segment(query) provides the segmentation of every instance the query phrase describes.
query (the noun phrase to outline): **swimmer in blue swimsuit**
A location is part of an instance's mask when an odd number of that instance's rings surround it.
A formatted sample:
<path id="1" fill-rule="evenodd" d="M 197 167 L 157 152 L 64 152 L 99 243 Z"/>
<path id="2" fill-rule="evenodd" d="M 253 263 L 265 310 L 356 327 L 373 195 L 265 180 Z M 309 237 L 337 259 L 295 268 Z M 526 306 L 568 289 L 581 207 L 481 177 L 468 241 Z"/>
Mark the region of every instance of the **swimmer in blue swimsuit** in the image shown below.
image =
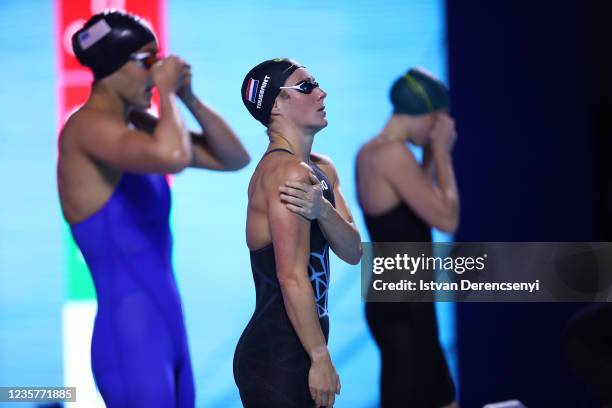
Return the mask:
<path id="1" fill-rule="evenodd" d="M 175 55 L 158 60 L 156 39 L 150 28 L 137 17 L 126 13 L 111 11 L 95 15 L 73 36 L 73 48 L 79 62 L 93 71 L 94 81 L 89 99 L 65 124 L 59 139 L 58 186 L 63 212 L 91 272 L 96 289 L 98 304 L 91 349 L 94 379 L 108 408 L 195 407 L 194 385 L 181 303 L 171 265 L 172 238 L 169 226 L 170 192 L 165 174 L 178 172 L 188 166 L 220 170 L 238 169 L 248 164 L 249 156 L 229 126 L 191 92 L 191 73 L 189 65 Z M 188 133 L 178 111 L 176 96 L 182 101 L 202 127 L 202 133 Z M 157 87 L 160 97 L 160 114 L 158 118 L 143 112 L 150 106 L 152 87 Z"/>
<path id="2" fill-rule="evenodd" d="M 360 237 L 340 189 L 339 177 L 331 161 L 326 157 L 310 153 L 314 135 L 327 125 L 324 103 L 325 93 L 306 69 L 295 61 L 284 59 L 264 61 L 249 72 L 243 82 L 242 98 L 249 112 L 267 128 L 269 140 L 268 150 L 257 166 L 249 184 L 246 234 L 256 292 L 255 310 L 237 345 L 234 357 L 234 376 L 244 408 L 332 407 L 340 388 L 340 381 L 327 348 L 329 324 L 327 301 L 330 280 L 329 257 L 330 248 L 343 260 L 352 264 L 359 262 L 361 254 Z"/>

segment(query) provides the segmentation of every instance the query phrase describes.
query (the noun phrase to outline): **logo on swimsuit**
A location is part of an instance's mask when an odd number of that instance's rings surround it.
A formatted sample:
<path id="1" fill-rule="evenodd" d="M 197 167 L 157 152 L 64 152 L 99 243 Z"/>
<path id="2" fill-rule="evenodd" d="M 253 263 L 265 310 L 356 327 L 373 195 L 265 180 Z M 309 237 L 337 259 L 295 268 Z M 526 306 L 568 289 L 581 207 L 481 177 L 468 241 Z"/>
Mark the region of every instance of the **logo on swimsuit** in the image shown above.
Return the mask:
<path id="1" fill-rule="evenodd" d="M 321 185 L 323 190 L 328 190 L 328 186 L 326 182 L 324 181 L 326 180 L 321 180 Z"/>

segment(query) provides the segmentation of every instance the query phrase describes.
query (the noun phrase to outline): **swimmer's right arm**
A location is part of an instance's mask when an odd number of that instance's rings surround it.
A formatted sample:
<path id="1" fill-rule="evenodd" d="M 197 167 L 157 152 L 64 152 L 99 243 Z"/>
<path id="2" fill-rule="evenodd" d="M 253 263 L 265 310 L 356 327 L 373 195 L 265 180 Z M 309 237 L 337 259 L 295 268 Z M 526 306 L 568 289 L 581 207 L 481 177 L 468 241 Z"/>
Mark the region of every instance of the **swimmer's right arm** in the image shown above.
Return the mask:
<path id="1" fill-rule="evenodd" d="M 310 221 L 288 210 L 278 198 L 278 187 L 284 184 L 287 179 L 304 182 L 309 180 L 309 170 L 294 163 L 281 165 L 266 181 L 266 194 L 268 198 L 268 217 L 275 255 L 277 274 L 286 311 L 302 345 L 312 360 L 309 375 L 309 385 L 312 396 L 318 406 L 333 406 L 335 394 L 340 392 L 339 378 L 331 361 L 324 336 L 317 316 L 314 295 L 307 271 L 310 249 Z"/>
<path id="2" fill-rule="evenodd" d="M 160 93 L 160 113 L 159 120 L 151 136 L 145 132 L 130 128 L 123 122 L 99 112 L 87 112 L 80 124 L 83 136 L 78 138 L 80 145 L 84 152 L 93 158 L 121 170 L 137 172 L 170 173 L 176 173 L 185 168 L 191 161 L 192 156 L 190 136 L 183 123 L 175 96 L 180 83 L 180 77 L 181 67 L 183 63 L 178 57 L 170 56 L 159 62 L 151 69 L 154 83 Z"/>

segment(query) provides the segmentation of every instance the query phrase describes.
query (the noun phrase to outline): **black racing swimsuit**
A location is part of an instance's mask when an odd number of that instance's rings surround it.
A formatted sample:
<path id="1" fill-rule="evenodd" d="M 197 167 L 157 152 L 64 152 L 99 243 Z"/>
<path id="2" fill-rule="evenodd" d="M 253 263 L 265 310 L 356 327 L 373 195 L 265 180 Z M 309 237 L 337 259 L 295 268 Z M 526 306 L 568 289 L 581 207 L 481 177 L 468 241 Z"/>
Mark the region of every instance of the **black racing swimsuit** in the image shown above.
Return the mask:
<path id="1" fill-rule="evenodd" d="M 455 397 L 454 388 L 444 356 L 439 343 L 434 303 L 407 302 L 397 303 L 367 302 L 366 307 L 366 316 L 369 327 L 380 349 L 382 362 L 381 383 L 381 408 L 439 408 L 452 402 Z M 431 228 L 406 204 L 402 203 L 383 214 L 373 216 L 363 213 L 372 242 L 432 242 Z"/>
<path id="2" fill-rule="evenodd" d="M 307 407 L 312 408 L 314 403 L 310 395 L 308 380 L 310 360 L 297 335 L 287 315 L 277 276 L 273 243 L 250 253 L 251 264 L 256 293 L 256 301 L 255 310 L 236 347 L 233 366 L 235 379 L 243 405 L 247 408 L 262 407 Z M 329 331 L 329 320 L 327 310 L 328 287 L 330 278 L 329 261 L 329 245 L 317 223 L 312 221 L 310 235 L 310 256 L 307 268 L 314 294 L 316 310 L 323 333 L 327 342 Z M 334 195 L 330 181 L 319 168 L 312 164 L 313 171 L 322 184 L 324 197 L 335 207 Z M 280 151 L 292 153 L 284 149 L 274 149 L 265 154 Z"/>

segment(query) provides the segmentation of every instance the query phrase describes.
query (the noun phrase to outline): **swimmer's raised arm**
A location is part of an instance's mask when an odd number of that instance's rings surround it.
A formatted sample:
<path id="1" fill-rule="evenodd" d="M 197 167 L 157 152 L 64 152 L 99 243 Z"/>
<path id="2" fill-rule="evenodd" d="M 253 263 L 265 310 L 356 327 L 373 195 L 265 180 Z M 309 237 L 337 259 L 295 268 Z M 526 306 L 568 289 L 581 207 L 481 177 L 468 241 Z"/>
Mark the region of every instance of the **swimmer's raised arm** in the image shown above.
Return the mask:
<path id="1" fill-rule="evenodd" d="M 85 105 L 82 110 L 75 114 L 65 128 L 80 136 L 73 139 L 77 148 L 87 155 L 120 170 L 139 172 L 174 173 L 180 171 L 190 163 L 192 156 L 191 145 L 178 108 L 175 95 L 183 62 L 176 57 L 171 56 L 159 62 L 151 69 L 153 80 L 160 92 L 160 117 L 151 135 L 139 130 L 130 128 L 115 115 Z"/>
<path id="2" fill-rule="evenodd" d="M 193 115 L 201 128 L 201 133 L 192 133 L 193 149 L 193 159 L 189 166 L 193 167 L 227 171 L 240 169 L 246 166 L 250 160 L 250 156 L 234 132 L 224 119 L 213 109 L 194 94 L 191 87 L 191 68 L 184 73 L 182 85 L 178 92 L 178 96 Z"/>
<path id="3" fill-rule="evenodd" d="M 250 162 L 250 156 L 234 132 L 225 120 L 210 106 L 195 95 L 192 90 L 191 85 L 192 74 L 190 65 L 185 64 L 181 73 L 181 85 L 176 94 L 193 115 L 201 128 L 200 132 L 190 131 L 193 154 L 189 167 L 226 171 L 237 170 L 242 168 Z M 130 116 L 131 121 L 139 128 L 148 132 L 153 132 L 158 122 L 156 117 L 144 111 L 133 111 Z"/>
<path id="4" fill-rule="evenodd" d="M 436 152 L 432 153 L 438 181 L 438 185 L 432 184 L 428 175 L 425 174 L 405 145 L 394 144 L 379 147 L 385 151 L 380 154 L 387 159 L 375 161 L 374 165 L 380 173 L 389 183 L 398 194 L 401 200 L 411 207 L 426 223 L 440 230 L 453 233 L 457 228 L 459 216 L 458 196 L 450 154 L 439 147 L 431 147 Z"/>

